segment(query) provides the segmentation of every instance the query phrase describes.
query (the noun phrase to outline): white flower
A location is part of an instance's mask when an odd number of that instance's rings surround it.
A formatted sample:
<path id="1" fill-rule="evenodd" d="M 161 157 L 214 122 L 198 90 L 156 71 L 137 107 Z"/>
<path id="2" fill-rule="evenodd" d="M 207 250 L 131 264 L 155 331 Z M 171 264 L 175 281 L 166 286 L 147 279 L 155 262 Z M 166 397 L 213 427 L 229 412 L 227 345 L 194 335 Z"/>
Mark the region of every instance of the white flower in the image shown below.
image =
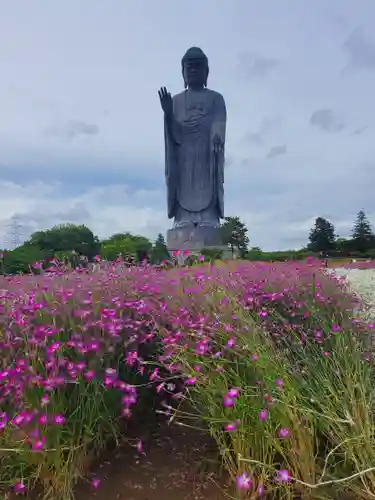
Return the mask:
<path id="1" fill-rule="evenodd" d="M 356 295 L 360 297 L 363 303 L 363 310 L 357 312 L 363 317 L 363 318 L 370 321 L 375 319 L 375 269 L 352 269 L 338 268 L 333 271 L 336 276 L 343 278 L 351 291 Z"/>

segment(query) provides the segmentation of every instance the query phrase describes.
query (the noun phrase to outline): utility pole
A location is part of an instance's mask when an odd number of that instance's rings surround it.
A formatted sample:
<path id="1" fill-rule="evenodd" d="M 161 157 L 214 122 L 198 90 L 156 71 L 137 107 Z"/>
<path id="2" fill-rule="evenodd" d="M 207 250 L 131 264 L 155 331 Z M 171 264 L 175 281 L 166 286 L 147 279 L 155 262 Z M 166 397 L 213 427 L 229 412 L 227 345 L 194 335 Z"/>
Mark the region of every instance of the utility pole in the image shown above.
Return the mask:
<path id="1" fill-rule="evenodd" d="M 11 219 L 9 224 L 5 225 L 8 229 L 7 235 L 8 234 L 12 249 L 13 249 L 21 245 L 22 241 L 22 230 L 23 228 L 20 222 L 20 217 L 16 215 L 14 215 Z"/>

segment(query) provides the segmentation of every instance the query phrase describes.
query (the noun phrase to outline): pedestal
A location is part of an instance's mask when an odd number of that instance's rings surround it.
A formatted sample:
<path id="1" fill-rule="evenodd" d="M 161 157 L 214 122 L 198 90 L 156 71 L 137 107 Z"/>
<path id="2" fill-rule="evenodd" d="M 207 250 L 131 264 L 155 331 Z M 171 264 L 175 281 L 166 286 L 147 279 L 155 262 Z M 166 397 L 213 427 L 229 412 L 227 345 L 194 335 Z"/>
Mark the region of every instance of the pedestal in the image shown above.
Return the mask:
<path id="1" fill-rule="evenodd" d="M 189 250 L 192 252 L 199 252 L 204 248 L 222 248 L 223 246 L 220 235 L 220 229 L 212 227 L 192 227 L 173 228 L 167 231 L 167 247 L 170 252 L 178 250 Z"/>

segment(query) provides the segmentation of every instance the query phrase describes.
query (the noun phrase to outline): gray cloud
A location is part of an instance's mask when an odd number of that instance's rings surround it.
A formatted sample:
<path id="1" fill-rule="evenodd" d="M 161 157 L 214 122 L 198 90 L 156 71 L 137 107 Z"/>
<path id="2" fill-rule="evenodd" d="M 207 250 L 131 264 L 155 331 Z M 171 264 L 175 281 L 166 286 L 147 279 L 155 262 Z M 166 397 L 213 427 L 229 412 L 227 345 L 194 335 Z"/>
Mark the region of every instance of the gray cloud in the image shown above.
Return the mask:
<path id="1" fill-rule="evenodd" d="M 336 133 L 342 131 L 345 125 L 342 122 L 336 115 L 335 111 L 328 109 L 322 109 L 315 111 L 312 115 L 310 119 L 310 125 L 319 127 L 322 130 L 328 132 Z"/>
<path id="2" fill-rule="evenodd" d="M 262 78 L 268 76 L 274 69 L 280 65 L 280 61 L 277 59 L 263 56 L 252 53 L 245 53 L 240 58 L 240 67 L 241 71 L 246 77 L 251 78 Z"/>
<path id="3" fill-rule="evenodd" d="M 364 29 L 362 27 L 358 27 L 352 31 L 344 43 L 343 48 L 347 56 L 348 61 L 343 71 L 364 69 L 371 70 L 375 70 L 375 43 L 367 39 Z"/>
<path id="4" fill-rule="evenodd" d="M 232 166 L 234 161 L 232 156 L 228 155 L 225 155 L 225 167 L 227 168 Z"/>
<path id="5" fill-rule="evenodd" d="M 256 133 L 250 133 L 245 136 L 245 140 L 250 143 L 256 146 L 261 146 L 263 143 L 263 139 L 260 133 L 258 132 Z"/>
<path id="6" fill-rule="evenodd" d="M 266 138 L 275 130 L 279 127 L 281 121 L 280 117 L 275 117 L 273 118 L 267 118 L 263 119 L 257 131 L 245 135 L 244 140 L 249 143 L 256 146 L 260 146 L 264 143 Z"/>
<path id="7" fill-rule="evenodd" d="M 266 156 L 266 159 L 269 159 L 286 154 L 287 150 L 286 144 L 282 145 L 278 145 L 271 147 L 269 151 Z"/>
<path id="8" fill-rule="evenodd" d="M 69 120 L 67 123 L 55 125 L 49 128 L 45 131 L 47 135 L 55 136 L 67 139 L 71 139 L 76 138 L 80 136 L 93 136 L 99 134 L 99 129 L 98 125 L 94 124 L 90 124 L 79 120 Z"/>
<path id="9" fill-rule="evenodd" d="M 72 205 L 67 207 L 64 211 L 58 210 L 52 214 L 55 224 L 64 223 L 74 223 L 78 224 L 82 222 L 82 220 L 86 220 L 90 217 L 90 213 L 81 201 L 77 202 L 73 201 Z M 51 213 L 43 213 L 40 207 L 36 206 L 33 214 L 24 214 L 20 215 L 20 219 L 21 223 L 24 228 L 29 228 L 29 233 L 37 227 L 47 227 L 47 229 L 51 219 Z"/>
<path id="10" fill-rule="evenodd" d="M 0 248 L 9 246 L 10 242 L 8 235 L 10 218 L 17 213 L 22 238 L 27 238 L 30 233 L 37 230 L 49 228 L 58 223 L 70 222 L 87 224 L 95 233 L 105 237 L 116 232 L 120 232 L 125 228 L 135 234 L 140 233 L 154 238 L 159 231 L 164 232 L 167 227 L 163 227 L 166 222 L 163 192 L 155 190 L 137 190 L 126 185 L 106 185 L 104 188 L 100 186 L 88 188 L 83 186 L 79 192 L 74 194 L 70 193 L 69 184 L 52 185 L 40 183 L 29 184 L 5 183 L 0 180 L 0 190 L 7 193 L 0 200 Z"/>
<path id="11" fill-rule="evenodd" d="M 360 127 L 354 131 L 352 135 L 353 135 L 357 136 L 362 134 L 371 127 L 368 126 L 368 125 Z"/>

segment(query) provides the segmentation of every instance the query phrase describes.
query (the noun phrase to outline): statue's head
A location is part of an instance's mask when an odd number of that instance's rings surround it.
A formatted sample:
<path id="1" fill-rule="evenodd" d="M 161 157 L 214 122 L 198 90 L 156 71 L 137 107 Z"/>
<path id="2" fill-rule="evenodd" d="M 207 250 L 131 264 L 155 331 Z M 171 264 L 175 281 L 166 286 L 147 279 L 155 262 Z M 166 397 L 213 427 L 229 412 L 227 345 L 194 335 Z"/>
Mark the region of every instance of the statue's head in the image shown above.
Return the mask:
<path id="1" fill-rule="evenodd" d="M 198 88 L 206 87 L 209 71 L 208 61 L 207 57 L 201 49 L 197 47 L 191 47 L 185 54 L 182 59 L 182 71 L 185 87 Z"/>

